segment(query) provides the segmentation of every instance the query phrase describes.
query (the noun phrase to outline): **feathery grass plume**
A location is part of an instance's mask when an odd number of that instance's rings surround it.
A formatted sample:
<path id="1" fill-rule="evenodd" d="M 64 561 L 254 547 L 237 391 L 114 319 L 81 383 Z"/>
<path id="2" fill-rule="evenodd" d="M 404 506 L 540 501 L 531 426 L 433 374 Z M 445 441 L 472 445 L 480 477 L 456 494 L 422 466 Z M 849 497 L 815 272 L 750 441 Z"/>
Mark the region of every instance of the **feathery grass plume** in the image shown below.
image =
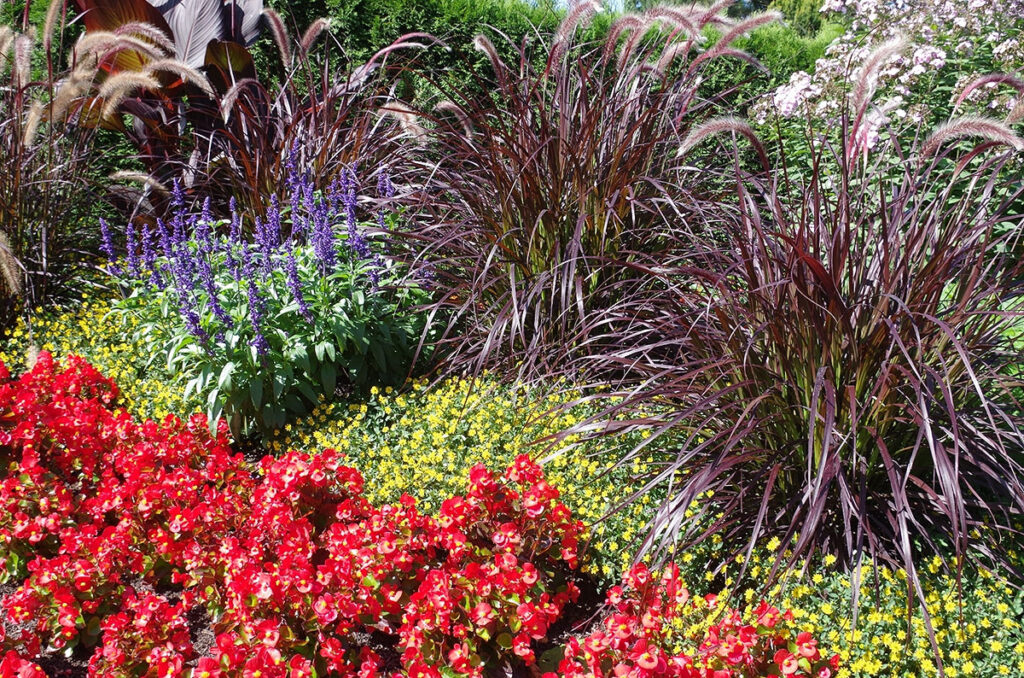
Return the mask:
<path id="1" fill-rule="evenodd" d="M 164 51 L 162 46 L 154 44 L 147 39 L 129 35 L 120 35 L 114 32 L 102 31 L 83 34 L 77 42 L 73 53 L 76 58 L 90 54 L 101 60 L 118 52 L 131 50 L 137 52 L 142 56 L 152 60 L 166 59 L 169 53 Z"/>
<path id="2" fill-rule="evenodd" d="M 966 86 L 955 102 L 954 108 L 961 104 L 971 92 L 983 86 L 993 83 L 1005 85 L 1010 87 L 1018 92 L 1018 100 L 1005 119 L 1005 124 L 1013 124 L 1024 120 L 1024 79 L 1006 73 L 993 73 L 979 77 Z"/>
<path id="3" fill-rule="evenodd" d="M 21 271 L 16 258 L 13 254 L 10 241 L 4 232 L 0 229 L 0 277 L 3 281 L 6 289 L 10 296 L 17 297 L 21 297 L 22 293 L 22 288 Z"/>
<path id="4" fill-rule="evenodd" d="M 122 181 L 128 181 L 141 183 L 150 188 L 167 196 L 171 193 L 166 186 L 154 177 L 144 173 L 125 170 L 119 170 L 109 175 L 110 179 L 115 182 Z"/>
<path id="5" fill-rule="evenodd" d="M 699 38 L 700 34 L 700 30 L 697 24 L 693 22 L 694 17 L 692 12 L 687 12 L 684 8 L 669 6 L 657 6 L 647 10 L 644 14 L 648 18 L 670 26 L 676 30 L 681 31 L 691 38 Z"/>
<path id="6" fill-rule="evenodd" d="M 325 18 L 319 18 L 308 26 L 300 41 L 300 47 L 303 54 L 308 53 L 313 44 L 322 33 L 330 28 L 331 23 L 329 19 Z"/>
<path id="7" fill-rule="evenodd" d="M 69 76 L 58 84 L 55 94 L 50 104 L 50 109 L 48 117 L 51 121 L 62 119 L 72 104 L 90 89 L 97 75 L 97 69 L 95 56 L 90 54 L 83 58 Z"/>
<path id="8" fill-rule="evenodd" d="M 114 75 L 105 81 L 99 89 L 98 96 L 104 101 L 102 113 L 103 118 L 110 117 L 126 98 L 134 91 L 142 89 L 159 90 L 161 85 L 152 75 L 138 72 L 122 72 Z"/>
<path id="9" fill-rule="evenodd" d="M 51 0 L 46 13 L 43 28 L 43 49 L 49 53 L 52 42 L 52 38 L 58 16 L 61 12 L 65 0 Z"/>
<path id="10" fill-rule="evenodd" d="M 747 138 L 757 153 L 766 170 L 770 167 L 766 150 L 752 127 L 746 121 L 730 116 L 710 120 L 694 128 L 683 141 L 677 152 L 677 156 L 685 156 L 698 144 L 706 138 L 728 132 Z"/>
<path id="11" fill-rule="evenodd" d="M 39 100 L 34 100 L 30 106 L 23 132 L 22 144 L 27 147 L 31 147 L 34 143 L 35 137 L 42 119 L 43 113 L 45 106 L 43 102 Z"/>
<path id="12" fill-rule="evenodd" d="M 413 109 L 401 102 L 397 101 L 390 101 L 379 109 L 379 113 L 383 116 L 390 116 L 398 121 L 403 131 L 407 134 L 414 140 L 418 142 L 424 142 L 427 137 L 427 132 L 420 124 L 417 116 Z"/>
<path id="13" fill-rule="evenodd" d="M 596 14 L 603 9 L 597 0 L 578 0 L 568 12 L 559 27 L 555 35 L 548 63 L 548 69 L 554 63 L 560 60 L 566 50 L 573 33 L 579 28 L 585 28 Z"/>
<path id="14" fill-rule="evenodd" d="M 263 14 L 266 18 L 271 30 L 274 41 L 278 48 L 281 60 L 286 70 L 290 68 L 292 63 L 292 57 L 286 29 L 283 21 L 279 14 L 269 7 L 263 8 Z"/>
<path id="15" fill-rule="evenodd" d="M 1009 74 L 1001 73 L 992 73 L 981 76 L 975 79 L 968 84 L 954 102 L 954 109 L 960 105 L 973 91 L 979 88 L 993 83 L 1006 85 L 1013 88 L 1020 94 L 1024 94 L 1024 80 L 1018 77 Z"/>
<path id="16" fill-rule="evenodd" d="M 168 54 L 175 54 L 175 45 L 172 37 L 163 30 L 152 24 L 145 22 L 131 21 L 133 22 L 127 22 L 117 27 L 114 31 L 115 34 L 121 36 L 134 36 L 148 40 L 160 47 Z"/>
<path id="17" fill-rule="evenodd" d="M 667 46 L 663 51 L 657 62 L 656 67 L 657 71 L 664 77 L 675 60 L 679 58 L 685 58 L 694 44 L 688 39 L 687 41 L 675 42 Z"/>
<path id="18" fill-rule="evenodd" d="M 31 36 L 27 34 L 19 34 L 14 39 L 13 48 L 12 71 L 11 69 L 12 85 L 17 88 L 23 86 L 29 82 L 31 75 L 31 52 L 33 40 Z"/>
<path id="19" fill-rule="evenodd" d="M 445 113 L 453 115 L 460 123 L 465 133 L 465 137 L 470 137 L 473 133 L 472 123 L 466 112 L 460 107 L 450 100 L 444 100 L 435 105 L 433 110 L 435 114 L 443 114 Z"/>
<path id="20" fill-rule="evenodd" d="M 504 63 L 501 59 L 492 41 L 485 34 L 477 34 L 474 38 L 472 43 L 474 49 L 486 55 L 491 63 L 494 74 L 503 80 L 506 67 Z"/>
<path id="21" fill-rule="evenodd" d="M 16 36 L 16 34 L 10 26 L 5 25 L 0 27 L 0 61 L 6 61 L 11 47 Z"/>
<path id="22" fill-rule="evenodd" d="M 644 29 L 647 24 L 645 18 L 635 14 L 627 14 L 617 19 L 612 23 L 607 35 L 602 56 L 602 63 L 608 63 L 611 57 L 616 51 L 620 37 L 625 34 L 630 34 Z"/>
<path id="23" fill-rule="evenodd" d="M 490 62 L 496 78 L 501 89 L 505 88 L 507 84 L 507 67 L 500 57 L 492 41 L 485 34 L 478 34 L 474 37 L 473 44 L 474 49 L 485 54 Z"/>
<path id="24" fill-rule="evenodd" d="M 168 58 L 158 60 L 147 64 L 143 72 L 147 74 L 152 74 L 158 71 L 170 72 L 178 76 L 183 82 L 191 82 L 199 87 L 210 96 L 214 96 L 214 91 L 212 86 L 206 76 L 197 70 L 190 67 L 178 60 Z"/>
<path id="25" fill-rule="evenodd" d="M 1014 124 L 1024 120 L 1024 96 L 1021 96 L 1011 111 L 1007 116 L 1005 120 L 1005 124 Z"/>
<path id="26" fill-rule="evenodd" d="M 616 66 L 620 71 L 624 69 L 630 58 L 632 58 L 636 50 L 640 45 L 642 40 L 655 21 L 643 15 L 641 19 L 642 24 L 629 34 L 617 56 Z"/>
<path id="27" fill-rule="evenodd" d="M 884 43 L 870 53 L 861 68 L 852 94 L 851 105 L 853 123 L 849 137 L 854 138 L 861 124 L 876 90 L 880 71 L 891 59 L 899 55 L 906 49 L 907 41 L 901 36 Z"/>
<path id="28" fill-rule="evenodd" d="M 734 0 L 719 0 L 719 1 L 707 7 L 696 23 L 700 26 L 704 26 L 709 24 L 721 27 L 729 27 L 736 24 L 722 13 L 734 4 Z M 701 9 L 698 5 L 693 9 Z"/>
<path id="29" fill-rule="evenodd" d="M 244 78 L 239 80 L 225 93 L 220 102 L 220 111 L 222 119 L 226 122 L 230 119 L 230 114 L 236 103 L 243 93 L 250 87 L 257 87 L 260 85 L 259 81 L 253 78 Z"/>
<path id="30" fill-rule="evenodd" d="M 950 120 L 937 127 L 921 146 L 920 157 L 922 161 L 932 156 L 945 143 L 950 140 L 968 137 L 980 137 L 988 142 L 1011 147 L 1018 151 L 1024 150 L 1024 139 L 1015 134 L 1006 124 L 992 119 L 980 117 L 965 116 L 957 119 Z"/>
<path id="31" fill-rule="evenodd" d="M 782 17 L 781 13 L 774 11 L 771 11 L 752 15 L 740 22 L 730 27 L 712 47 L 694 59 L 689 68 L 689 72 L 695 72 L 699 65 L 706 61 L 712 60 L 721 56 L 731 48 L 731 43 L 743 35 L 761 26 L 780 21 Z"/>

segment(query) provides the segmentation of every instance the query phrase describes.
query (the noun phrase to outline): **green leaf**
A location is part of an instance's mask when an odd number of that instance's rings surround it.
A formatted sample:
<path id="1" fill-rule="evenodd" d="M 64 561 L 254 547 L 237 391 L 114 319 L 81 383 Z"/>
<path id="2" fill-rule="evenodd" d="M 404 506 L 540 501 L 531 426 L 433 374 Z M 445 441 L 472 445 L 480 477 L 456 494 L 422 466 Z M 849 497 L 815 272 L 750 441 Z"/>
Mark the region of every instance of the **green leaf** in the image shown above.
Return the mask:
<path id="1" fill-rule="evenodd" d="M 218 381 L 217 387 L 218 389 L 227 391 L 231 390 L 232 384 L 232 373 L 234 372 L 235 366 L 233 362 L 227 362 L 224 366 L 221 371 Z"/>
<path id="2" fill-rule="evenodd" d="M 336 389 L 337 381 L 337 370 L 333 363 L 324 363 L 321 368 L 321 385 L 323 386 L 324 392 L 329 398 L 333 395 Z"/>
<path id="3" fill-rule="evenodd" d="M 257 377 L 250 384 L 250 397 L 253 407 L 257 410 L 259 410 L 263 403 L 263 383 L 261 378 Z"/>

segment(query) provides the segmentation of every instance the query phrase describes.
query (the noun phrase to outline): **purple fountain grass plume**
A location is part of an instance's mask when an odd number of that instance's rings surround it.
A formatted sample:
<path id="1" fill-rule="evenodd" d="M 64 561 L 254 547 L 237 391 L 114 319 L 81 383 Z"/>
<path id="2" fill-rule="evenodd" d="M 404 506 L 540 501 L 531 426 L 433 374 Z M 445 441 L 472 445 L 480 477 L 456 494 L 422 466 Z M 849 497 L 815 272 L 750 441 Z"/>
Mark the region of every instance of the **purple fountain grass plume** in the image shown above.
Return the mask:
<path id="1" fill-rule="evenodd" d="M 321 34 L 329 29 L 331 24 L 330 20 L 326 18 L 318 18 L 309 25 L 300 40 L 300 49 L 303 54 L 308 53 L 313 44 Z"/>
<path id="2" fill-rule="evenodd" d="M 715 59 L 724 55 L 726 51 L 731 49 L 731 45 L 735 40 L 759 27 L 780 21 L 784 15 L 775 11 L 766 12 L 752 15 L 728 29 L 712 47 L 694 59 L 688 70 L 689 75 L 696 72 L 698 65 Z"/>
<path id="3" fill-rule="evenodd" d="M 991 143 L 1009 146 L 1018 151 L 1024 150 L 1024 140 L 1005 124 L 996 120 L 979 117 L 964 116 L 956 119 L 950 120 L 936 128 L 922 145 L 920 153 L 922 161 L 932 156 L 945 143 L 950 140 L 968 137 L 979 137 Z"/>
<path id="4" fill-rule="evenodd" d="M 610 62 L 612 57 L 616 52 L 619 39 L 624 35 L 631 35 L 639 31 L 645 30 L 647 23 L 647 18 L 634 14 L 628 14 L 614 21 L 611 25 L 606 38 L 602 54 L 602 62 L 606 63 Z"/>
<path id="5" fill-rule="evenodd" d="M 547 70 L 551 69 L 553 64 L 561 60 L 568 48 L 569 42 L 578 27 L 586 27 L 594 16 L 603 9 L 596 0 L 579 0 L 569 10 L 556 32 L 548 61 Z"/>
<path id="6" fill-rule="evenodd" d="M 449 100 L 444 100 L 435 105 L 433 110 L 435 114 L 444 113 L 448 113 L 454 116 L 462 127 L 466 137 L 472 136 L 473 132 L 473 127 L 469 117 L 465 111 L 460 106 Z"/>
<path id="7" fill-rule="evenodd" d="M 708 137 L 728 132 L 745 137 L 754 147 L 763 165 L 767 170 L 770 166 L 766 151 L 764 147 L 753 128 L 746 122 L 738 118 L 732 117 L 723 117 L 710 120 L 692 129 L 680 146 L 677 152 L 677 156 L 685 156 L 698 144 Z"/>
<path id="8" fill-rule="evenodd" d="M 507 68 L 501 59 L 492 41 L 485 34 L 479 34 L 474 37 L 473 44 L 474 49 L 486 55 L 491 63 L 492 69 L 500 84 L 503 90 L 507 81 L 506 76 L 506 72 Z"/>
<path id="9" fill-rule="evenodd" d="M 399 101 L 390 101 L 379 109 L 380 116 L 389 116 L 395 119 L 405 134 L 409 136 L 412 140 L 418 143 L 425 143 L 427 139 L 427 131 L 419 122 L 418 116 L 412 108 Z"/>
<path id="10" fill-rule="evenodd" d="M 891 59 L 901 54 L 906 47 L 906 40 L 901 37 L 897 37 L 882 44 L 870 53 L 861 68 L 851 96 L 851 107 L 853 123 L 850 132 L 850 138 L 854 138 L 858 129 L 862 123 L 871 101 L 877 88 L 880 71 Z"/>
<path id="11" fill-rule="evenodd" d="M 263 9 L 263 15 L 266 19 L 275 43 L 278 48 L 281 60 L 286 70 L 290 70 L 292 63 L 292 57 L 286 27 L 280 15 L 268 7 Z"/>
<path id="12" fill-rule="evenodd" d="M 734 0 L 721 0 L 706 7 L 695 5 L 691 7 L 696 26 L 701 29 L 709 25 L 717 26 L 721 28 L 727 28 L 735 25 L 735 22 L 727 17 L 724 13 L 730 7 L 734 4 Z"/>
<path id="13" fill-rule="evenodd" d="M 954 109 L 960 105 L 972 92 L 981 87 L 991 84 L 1002 84 L 1013 88 L 1020 94 L 1024 94 L 1024 80 L 1016 76 L 1004 73 L 991 73 L 979 77 L 970 82 L 963 90 L 954 103 Z"/>
<path id="14" fill-rule="evenodd" d="M 672 27 L 676 31 L 680 31 L 690 38 L 700 39 L 700 30 L 694 22 L 694 16 L 692 12 L 688 12 L 686 8 L 667 6 L 659 6 L 648 9 L 644 15 L 651 19 Z"/>

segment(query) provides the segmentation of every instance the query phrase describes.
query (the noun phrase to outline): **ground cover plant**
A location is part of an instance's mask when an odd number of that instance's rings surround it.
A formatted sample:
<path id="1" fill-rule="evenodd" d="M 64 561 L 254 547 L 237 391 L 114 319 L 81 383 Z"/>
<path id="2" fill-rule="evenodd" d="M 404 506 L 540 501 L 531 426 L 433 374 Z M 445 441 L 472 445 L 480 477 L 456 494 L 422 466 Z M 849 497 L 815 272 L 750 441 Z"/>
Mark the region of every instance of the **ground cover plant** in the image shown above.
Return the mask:
<path id="1" fill-rule="evenodd" d="M 42 674 L 33 660 L 58 648 L 77 648 L 90 655 L 88 675 L 258 675 L 279 676 L 414 674 L 482 675 L 484 664 L 534 665 L 552 627 L 581 593 L 574 580 L 580 528 L 534 461 L 520 455 L 499 479 L 481 464 L 473 468 L 465 493 L 445 500 L 436 518 L 421 514 L 411 498 L 376 508 L 362 497 L 362 477 L 334 450 L 263 458 L 256 473 L 228 449 L 224 427 L 213 437 L 202 419 L 139 423 L 113 407 L 118 388 L 79 358 L 61 366 L 44 352 L 31 371 L 14 380 L 0 364 L 0 448 L 6 468 L 0 491 L 7 509 L 3 522 L 2 578 L 21 583 L 0 600 L 7 615 L 1 628 L 4 673 Z M 813 636 L 791 625 L 792 615 L 762 602 L 747 613 L 717 608 L 712 598 L 692 601 L 672 566 L 659 577 L 639 564 L 607 596 L 613 611 L 582 640 L 572 635 L 552 660 L 560 676 L 609 670 L 683 676 L 832 675 L 840 658 L 823 656 Z M 675 648 L 662 628 L 678 619 L 692 624 L 675 635 Z M 215 635 L 200 654 L 194 646 L 196 629 Z"/>

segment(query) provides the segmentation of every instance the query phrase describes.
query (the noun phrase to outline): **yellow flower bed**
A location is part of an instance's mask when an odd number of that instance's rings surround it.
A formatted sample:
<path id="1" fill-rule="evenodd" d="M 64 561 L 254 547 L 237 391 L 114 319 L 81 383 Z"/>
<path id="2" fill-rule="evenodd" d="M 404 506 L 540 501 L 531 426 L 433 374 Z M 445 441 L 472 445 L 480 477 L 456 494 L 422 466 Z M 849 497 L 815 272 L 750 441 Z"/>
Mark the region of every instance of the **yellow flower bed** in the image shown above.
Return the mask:
<path id="1" fill-rule="evenodd" d="M 856 627 L 851 612 L 853 582 L 851 574 L 834 571 L 835 558 L 828 556 L 811 568 L 799 563 L 792 573 L 768 592 L 768 599 L 780 608 L 792 610 L 797 627 L 813 632 L 823 646 L 839 654 L 843 662 L 836 678 L 929 678 L 939 675 L 938 662 L 928 634 L 925 618 L 915 598 L 913 614 L 907 617 L 908 578 L 905 572 L 882 566 L 862 565 Z M 962 599 L 958 599 L 956 577 L 941 572 L 941 561 L 936 557 L 920 565 L 927 609 L 946 676 L 989 678 L 1024 675 L 1024 627 L 1019 620 L 1024 609 L 1024 593 L 985 569 L 963 575 Z M 748 565 L 746 586 L 738 586 L 728 574 L 737 575 L 738 562 L 725 577 L 726 588 L 719 596 L 720 606 L 735 586 L 735 595 L 743 597 L 750 611 L 760 600 L 753 584 L 763 579 L 773 562 L 780 545 L 775 539 L 759 551 L 755 550 Z M 699 567 L 689 574 L 692 581 L 698 580 Z"/>

